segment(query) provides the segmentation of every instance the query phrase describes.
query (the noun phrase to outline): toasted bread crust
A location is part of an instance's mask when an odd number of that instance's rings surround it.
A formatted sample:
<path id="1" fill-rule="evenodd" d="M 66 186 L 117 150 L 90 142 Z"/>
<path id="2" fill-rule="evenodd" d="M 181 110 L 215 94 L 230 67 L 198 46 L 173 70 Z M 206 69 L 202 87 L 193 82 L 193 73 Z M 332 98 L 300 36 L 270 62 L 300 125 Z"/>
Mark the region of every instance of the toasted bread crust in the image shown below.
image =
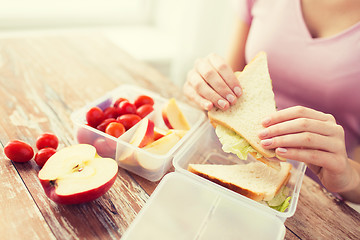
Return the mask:
<path id="1" fill-rule="evenodd" d="M 254 192 L 248 189 L 244 188 L 240 186 L 215 177 L 199 171 L 193 168 L 190 163 L 187 170 L 197 175 L 206 179 L 222 186 L 226 188 L 242 195 L 256 201 L 269 200 L 271 199 L 264 199 L 269 197 L 264 194 L 265 193 L 260 193 Z M 275 193 L 273 197 L 279 192 L 281 188 L 287 184 L 291 176 L 291 172 L 290 171 L 293 165 L 289 164 L 289 169 L 288 174 L 284 176 L 281 182 L 282 183 L 277 186 Z"/>
<path id="2" fill-rule="evenodd" d="M 264 199 L 264 195 L 262 194 L 256 193 L 251 191 L 247 189 L 241 188 L 241 187 L 236 185 L 229 182 L 226 182 L 221 180 L 198 171 L 190 166 L 189 165 L 188 170 L 191 172 L 199 176 L 209 180 L 226 188 L 256 201 L 260 201 Z"/>

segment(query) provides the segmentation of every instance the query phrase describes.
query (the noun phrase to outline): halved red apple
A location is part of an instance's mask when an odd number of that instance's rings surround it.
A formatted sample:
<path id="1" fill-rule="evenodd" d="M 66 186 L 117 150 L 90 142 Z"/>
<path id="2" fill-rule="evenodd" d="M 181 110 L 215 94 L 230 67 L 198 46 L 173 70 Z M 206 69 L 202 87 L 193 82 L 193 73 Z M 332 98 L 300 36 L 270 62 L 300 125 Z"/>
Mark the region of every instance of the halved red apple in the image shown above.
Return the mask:
<path id="1" fill-rule="evenodd" d="M 172 129 L 176 129 L 189 130 L 190 126 L 187 120 L 181 110 L 178 106 L 175 99 L 171 98 L 167 103 L 162 110 L 162 115 L 164 122 L 168 128 Z"/>
<path id="2" fill-rule="evenodd" d="M 50 199 L 59 204 L 77 204 L 91 201 L 101 196 L 107 192 L 115 182 L 117 176 L 118 168 L 117 162 L 110 158 L 102 158 L 96 154 L 96 148 L 87 144 L 78 144 L 61 149 L 56 153 L 50 157 L 38 174 L 38 176 L 46 194 Z"/>

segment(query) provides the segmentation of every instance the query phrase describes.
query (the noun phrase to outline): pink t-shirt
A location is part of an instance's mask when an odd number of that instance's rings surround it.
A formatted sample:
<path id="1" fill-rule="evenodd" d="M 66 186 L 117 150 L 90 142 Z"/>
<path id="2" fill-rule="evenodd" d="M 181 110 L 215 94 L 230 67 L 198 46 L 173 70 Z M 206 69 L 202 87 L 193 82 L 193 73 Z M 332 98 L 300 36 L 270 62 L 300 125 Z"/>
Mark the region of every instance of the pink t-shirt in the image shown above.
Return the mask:
<path id="1" fill-rule="evenodd" d="M 312 38 L 303 19 L 301 4 L 301 0 L 240 0 L 241 5 L 240 9 L 242 19 L 251 25 L 246 46 L 246 59 L 248 63 L 259 51 L 265 51 L 268 56 L 269 71 L 273 82 L 276 103 L 279 109 L 300 105 L 334 115 L 338 124 L 342 125 L 345 131 L 347 149 L 350 156 L 355 146 L 360 144 L 360 22 L 345 30 L 333 36 L 324 38 Z"/>

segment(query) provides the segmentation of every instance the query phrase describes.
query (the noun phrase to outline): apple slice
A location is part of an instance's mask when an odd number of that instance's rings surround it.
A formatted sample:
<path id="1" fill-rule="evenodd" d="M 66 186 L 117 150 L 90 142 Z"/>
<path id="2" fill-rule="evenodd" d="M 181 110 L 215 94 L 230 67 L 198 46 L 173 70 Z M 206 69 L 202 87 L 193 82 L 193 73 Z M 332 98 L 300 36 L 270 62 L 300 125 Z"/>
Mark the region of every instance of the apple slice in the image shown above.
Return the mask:
<path id="1" fill-rule="evenodd" d="M 173 133 L 168 134 L 161 138 L 156 141 L 153 142 L 144 147 L 143 149 L 148 151 L 149 152 L 156 154 L 162 155 L 167 153 L 172 147 L 176 145 L 176 143 L 182 138 L 175 132 L 171 132 Z"/>
<path id="2" fill-rule="evenodd" d="M 101 196 L 107 192 L 115 182 L 117 176 L 118 168 L 117 162 L 110 158 L 102 158 L 97 155 L 95 147 L 87 144 L 79 144 L 63 148 L 50 157 L 38 174 L 39 179 L 46 194 L 53 201 L 60 204 L 77 204 L 91 201 Z"/>
<path id="3" fill-rule="evenodd" d="M 147 118 L 145 118 L 140 121 L 138 126 L 132 138 L 129 143 L 138 147 L 141 148 L 153 141 L 154 137 L 154 122 Z"/>
<path id="4" fill-rule="evenodd" d="M 138 124 L 138 126 L 133 135 L 129 143 L 137 147 L 141 148 L 152 142 L 154 138 L 154 122 L 147 118 L 143 118 Z M 118 158 L 119 164 L 123 167 L 131 166 L 133 167 L 138 166 L 138 164 L 134 155 L 134 150 L 130 148 L 128 148 L 123 150 L 123 152 L 119 154 L 120 157 Z"/>
<path id="5" fill-rule="evenodd" d="M 155 126 L 154 129 L 154 141 L 155 141 L 168 134 L 169 132 L 169 130 L 164 130 L 166 129 L 159 128 Z"/>
<path id="6" fill-rule="evenodd" d="M 187 120 L 181 110 L 178 106 L 175 99 L 171 98 L 162 110 L 162 115 L 164 122 L 168 128 L 172 129 L 176 129 L 189 130 L 190 126 Z"/>
<path id="7" fill-rule="evenodd" d="M 136 157 L 133 149 L 125 149 L 121 154 L 120 152 L 120 156 L 118 159 L 119 166 L 128 170 L 135 170 L 138 168 L 139 164 Z"/>
<path id="8" fill-rule="evenodd" d="M 181 138 L 180 136 L 173 132 L 151 143 L 143 148 L 145 150 L 151 153 L 160 155 L 164 155 L 169 152 L 171 148 L 173 148 L 176 144 Z M 162 168 L 164 163 L 163 158 L 153 157 L 151 157 L 146 154 L 139 152 L 137 154 L 137 160 L 140 166 L 148 170 L 154 171 L 159 169 Z"/>
<path id="9" fill-rule="evenodd" d="M 188 131 L 189 130 L 174 129 L 170 129 L 167 134 L 175 133 L 176 134 L 181 138 L 185 136 L 185 135 Z"/>

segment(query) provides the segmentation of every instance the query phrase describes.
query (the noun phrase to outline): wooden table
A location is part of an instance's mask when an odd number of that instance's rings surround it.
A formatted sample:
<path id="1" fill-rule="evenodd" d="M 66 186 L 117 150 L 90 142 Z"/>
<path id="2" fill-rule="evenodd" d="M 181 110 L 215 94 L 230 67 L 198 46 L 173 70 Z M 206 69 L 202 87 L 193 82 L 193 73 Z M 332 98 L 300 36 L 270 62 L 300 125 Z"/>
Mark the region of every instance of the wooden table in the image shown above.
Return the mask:
<path id="1" fill-rule="evenodd" d="M 0 39 L 0 92 L 1 106 L 0 133 L 1 149 L 10 139 L 19 139 L 27 142 L 34 147 L 37 136 L 48 131 L 55 133 L 59 139 L 61 148 L 76 143 L 73 136 L 73 125 L 69 117 L 73 111 L 98 98 L 107 92 L 124 83 L 138 85 L 160 93 L 164 97 L 175 97 L 186 101 L 180 90 L 155 70 L 131 57 L 98 34 L 84 34 L 77 36 L 20 37 Z M 46 197 L 37 177 L 39 168 L 33 160 L 26 164 L 12 163 L 1 150 L 0 173 L 0 217 L 0 239 L 119 239 L 144 205 L 158 183 L 150 182 L 120 168 L 115 184 L 104 196 L 85 204 L 68 206 L 55 204 Z M 305 175 L 296 214 L 285 222 L 287 230 L 285 239 L 360 239 L 360 214 L 342 202 L 337 200 Z"/>

